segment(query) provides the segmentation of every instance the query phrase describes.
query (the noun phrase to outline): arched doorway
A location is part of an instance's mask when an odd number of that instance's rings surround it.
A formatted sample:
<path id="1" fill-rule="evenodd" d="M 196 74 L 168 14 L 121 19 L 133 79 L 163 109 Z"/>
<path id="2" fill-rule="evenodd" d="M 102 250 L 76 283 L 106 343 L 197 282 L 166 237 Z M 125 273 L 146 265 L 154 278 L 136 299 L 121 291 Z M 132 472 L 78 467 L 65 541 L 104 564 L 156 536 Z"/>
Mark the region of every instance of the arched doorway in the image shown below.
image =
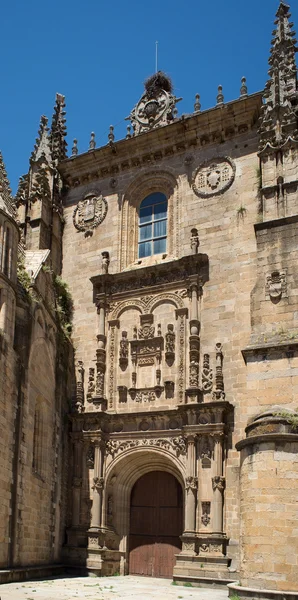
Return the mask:
<path id="1" fill-rule="evenodd" d="M 183 531 L 183 499 L 181 486 L 175 477 L 170 473 L 161 471 L 152 471 L 139 478 L 132 490 L 131 496 L 130 513 L 129 562 L 129 573 L 134 574 L 158 577 L 172 577 L 176 560 L 175 555 L 181 551 L 181 542 L 180 537 Z"/>

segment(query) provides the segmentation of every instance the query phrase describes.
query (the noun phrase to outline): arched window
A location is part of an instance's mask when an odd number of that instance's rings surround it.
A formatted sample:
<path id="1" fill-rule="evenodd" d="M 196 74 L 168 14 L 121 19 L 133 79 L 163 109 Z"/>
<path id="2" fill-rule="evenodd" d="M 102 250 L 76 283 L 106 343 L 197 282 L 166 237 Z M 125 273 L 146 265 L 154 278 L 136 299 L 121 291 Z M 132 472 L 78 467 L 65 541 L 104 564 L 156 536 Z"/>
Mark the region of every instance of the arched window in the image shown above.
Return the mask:
<path id="1" fill-rule="evenodd" d="M 166 252 L 167 228 L 167 197 L 162 193 L 156 192 L 147 196 L 141 203 L 139 211 L 139 242 L 138 255 L 140 259 L 149 256 Z"/>

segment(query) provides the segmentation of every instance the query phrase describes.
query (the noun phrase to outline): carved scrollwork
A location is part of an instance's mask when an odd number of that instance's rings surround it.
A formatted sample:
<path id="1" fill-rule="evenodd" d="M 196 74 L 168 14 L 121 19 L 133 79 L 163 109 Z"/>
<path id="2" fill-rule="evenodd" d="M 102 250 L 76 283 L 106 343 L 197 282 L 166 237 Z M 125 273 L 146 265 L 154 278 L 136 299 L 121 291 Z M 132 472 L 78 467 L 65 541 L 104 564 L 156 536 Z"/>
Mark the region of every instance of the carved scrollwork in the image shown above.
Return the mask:
<path id="1" fill-rule="evenodd" d="M 186 456 L 186 446 L 184 438 L 181 436 L 171 439 L 157 439 L 147 438 L 141 439 L 127 440 L 121 441 L 109 440 L 106 444 L 106 452 L 112 456 L 113 459 L 116 454 L 133 448 L 148 447 L 154 447 L 172 451 L 176 454 L 177 458 L 181 455 Z"/>

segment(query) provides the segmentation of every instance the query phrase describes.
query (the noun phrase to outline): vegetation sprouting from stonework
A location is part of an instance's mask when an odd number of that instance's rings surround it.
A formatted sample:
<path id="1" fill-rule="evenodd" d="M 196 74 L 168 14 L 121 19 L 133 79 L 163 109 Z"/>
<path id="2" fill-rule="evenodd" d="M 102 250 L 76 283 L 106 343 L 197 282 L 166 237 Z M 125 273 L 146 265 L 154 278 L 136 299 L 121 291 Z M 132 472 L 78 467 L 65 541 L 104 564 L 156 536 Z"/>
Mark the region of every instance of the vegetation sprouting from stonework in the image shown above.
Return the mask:
<path id="1" fill-rule="evenodd" d="M 287 410 L 282 410 L 284 411 L 279 411 L 274 413 L 275 418 L 276 417 L 280 417 L 284 419 L 290 424 L 293 431 L 297 431 L 298 429 L 298 411 L 295 413 L 288 412 Z"/>
<path id="2" fill-rule="evenodd" d="M 62 329 L 66 336 L 69 337 L 72 331 L 73 305 L 73 301 L 67 285 L 62 279 L 59 275 L 53 275 L 53 280 L 56 299 L 56 312 Z"/>
<path id="3" fill-rule="evenodd" d="M 45 272 L 50 273 L 52 279 L 55 296 L 55 306 L 54 308 L 61 328 L 64 333 L 67 337 L 70 337 L 72 330 L 73 308 L 73 301 L 67 284 L 60 276 L 55 274 L 51 268 L 51 267 L 45 265 L 41 268 Z"/>
<path id="4" fill-rule="evenodd" d="M 159 94 L 161 90 L 165 90 L 167 92 L 171 94 L 173 91 L 173 85 L 171 80 L 163 71 L 159 71 L 148 78 L 144 83 L 145 89 L 149 98 L 155 97 Z"/>
<path id="5" fill-rule="evenodd" d="M 17 275 L 18 283 L 19 283 L 28 295 L 30 291 L 31 281 L 31 280 L 30 276 L 26 270 L 24 261 L 23 257 L 19 256 L 18 258 L 17 265 Z"/>

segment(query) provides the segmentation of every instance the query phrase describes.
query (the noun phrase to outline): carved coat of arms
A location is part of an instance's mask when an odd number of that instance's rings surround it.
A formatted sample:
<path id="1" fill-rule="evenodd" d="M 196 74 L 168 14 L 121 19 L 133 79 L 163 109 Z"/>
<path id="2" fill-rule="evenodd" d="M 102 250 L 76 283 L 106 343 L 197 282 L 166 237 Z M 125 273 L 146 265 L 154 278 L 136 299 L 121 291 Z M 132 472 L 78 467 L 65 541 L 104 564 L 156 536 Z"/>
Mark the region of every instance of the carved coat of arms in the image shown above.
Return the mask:
<path id="1" fill-rule="evenodd" d="M 102 223 L 106 216 L 108 208 L 107 202 L 103 196 L 90 192 L 83 199 L 78 202 L 73 214 L 73 222 L 75 227 L 78 231 L 85 232 L 85 236 L 92 235 L 95 228 Z"/>

